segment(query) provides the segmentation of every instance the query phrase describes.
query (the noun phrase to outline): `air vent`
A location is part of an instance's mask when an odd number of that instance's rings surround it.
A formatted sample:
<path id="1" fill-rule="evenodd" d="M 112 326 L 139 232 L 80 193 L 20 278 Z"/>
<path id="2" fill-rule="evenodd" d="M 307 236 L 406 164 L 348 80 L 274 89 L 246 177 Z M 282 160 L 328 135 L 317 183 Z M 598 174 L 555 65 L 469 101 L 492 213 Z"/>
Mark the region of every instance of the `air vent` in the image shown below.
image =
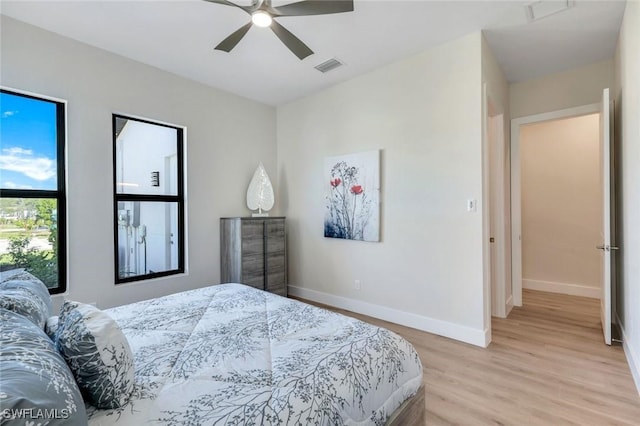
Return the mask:
<path id="1" fill-rule="evenodd" d="M 343 65 L 344 65 L 344 63 L 335 58 L 332 58 L 315 66 L 314 68 L 323 73 L 326 73 Z"/>
<path id="2" fill-rule="evenodd" d="M 575 0 L 543 0 L 534 2 L 525 6 L 526 15 L 529 22 L 535 21 L 549 16 L 559 12 L 567 10 L 575 5 Z"/>

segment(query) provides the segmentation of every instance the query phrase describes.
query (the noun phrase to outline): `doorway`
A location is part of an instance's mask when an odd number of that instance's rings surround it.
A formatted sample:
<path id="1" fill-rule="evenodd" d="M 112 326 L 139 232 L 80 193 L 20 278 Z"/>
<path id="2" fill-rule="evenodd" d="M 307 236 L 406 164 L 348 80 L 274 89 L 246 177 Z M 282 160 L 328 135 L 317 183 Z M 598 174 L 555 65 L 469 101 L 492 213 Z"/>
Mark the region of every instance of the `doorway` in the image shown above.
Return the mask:
<path id="1" fill-rule="evenodd" d="M 602 266 L 600 260 L 600 253 L 594 248 L 600 243 L 602 218 L 602 186 L 600 180 L 599 113 L 520 125 L 521 227 L 522 269 L 522 288 L 599 299 L 601 291 Z"/>
<path id="2" fill-rule="evenodd" d="M 511 228 L 509 194 L 510 159 L 508 137 L 508 123 L 505 119 L 505 112 L 502 104 L 496 100 L 500 97 L 491 96 L 487 91 L 486 83 L 483 87 L 484 110 L 483 163 L 483 244 L 485 311 L 485 324 L 487 324 L 487 345 L 490 340 L 491 317 L 506 318 L 513 306 L 511 291 L 511 258 L 510 236 Z"/>
<path id="3" fill-rule="evenodd" d="M 600 108 L 598 103 L 584 106 L 514 119 L 511 126 L 511 195 L 512 217 L 512 268 L 513 300 L 514 306 L 522 306 L 523 269 L 522 248 L 522 201 L 521 146 L 521 131 L 524 126 L 540 123 L 547 123 L 565 119 L 586 116 L 599 113 Z"/>
<path id="4" fill-rule="evenodd" d="M 489 101 L 487 125 L 487 133 L 489 164 L 489 194 L 488 198 L 489 206 L 489 244 L 491 293 L 492 297 L 491 304 L 491 315 L 502 318 L 506 318 L 512 306 L 511 286 L 506 284 L 511 280 L 507 280 L 509 264 L 507 248 L 508 238 L 508 213 L 506 199 L 506 186 L 508 155 L 504 135 L 504 114 L 499 112 Z"/>
<path id="5" fill-rule="evenodd" d="M 611 315 L 610 306 L 611 282 L 610 260 L 610 208 L 609 189 L 612 184 L 609 158 L 610 138 L 608 89 L 604 89 L 602 103 L 525 117 L 512 120 L 511 139 L 512 271 L 513 299 L 515 306 L 522 306 L 522 288 L 590 297 L 601 300 L 603 332 L 606 344 L 610 344 Z M 568 124 L 580 122 L 586 129 L 577 130 L 579 136 L 573 141 L 558 141 L 566 136 Z M 534 201 L 542 202 L 535 206 Z M 526 142 L 533 137 L 533 142 Z"/>

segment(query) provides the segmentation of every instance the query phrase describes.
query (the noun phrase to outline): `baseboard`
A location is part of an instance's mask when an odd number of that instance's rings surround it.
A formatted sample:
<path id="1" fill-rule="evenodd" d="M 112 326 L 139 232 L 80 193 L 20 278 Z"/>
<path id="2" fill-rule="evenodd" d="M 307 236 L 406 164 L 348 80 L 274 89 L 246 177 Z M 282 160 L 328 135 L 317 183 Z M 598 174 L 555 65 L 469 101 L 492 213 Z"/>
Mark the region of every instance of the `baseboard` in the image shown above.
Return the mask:
<path id="1" fill-rule="evenodd" d="M 545 281 L 526 279 L 522 279 L 522 287 L 528 289 L 548 292 L 565 294 L 600 299 L 601 290 L 599 288 L 577 284 Z"/>
<path id="2" fill-rule="evenodd" d="M 508 317 L 509 314 L 512 310 L 514 306 L 513 301 L 513 297 L 514 296 L 510 295 L 506 302 L 505 312 L 505 316 Z"/>
<path id="3" fill-rule="evenodd" d="M 484 339 L 483 345 L 479 345 L 477 346 L 482 346 L 483 348 L 487 348 L 491 342 L 492 338 L 492 335 L 491 328 L 485 328 L 484 333 L 483 331 Z"/>
<path id="4" fill-rule="evenodd" d="M 361 314 L 446 337 L 482 347 L 488 346 L 491 338 L 490 330 L 481 330 L 427 317 L 361 301 L 305 288 L 288 285 L 288 291 L 289 295 L 338 308 Z"/>
<path id="5" fill-rule="evenodd" d="M 623 348 L 636 388 L 640 396 L 640 356 L 635 352 L 630 344 L 630 342 L 622 324 L 619 317 L 617 317 L 617 321 L 620 326 L 620 330 L 622 331 Z"/>

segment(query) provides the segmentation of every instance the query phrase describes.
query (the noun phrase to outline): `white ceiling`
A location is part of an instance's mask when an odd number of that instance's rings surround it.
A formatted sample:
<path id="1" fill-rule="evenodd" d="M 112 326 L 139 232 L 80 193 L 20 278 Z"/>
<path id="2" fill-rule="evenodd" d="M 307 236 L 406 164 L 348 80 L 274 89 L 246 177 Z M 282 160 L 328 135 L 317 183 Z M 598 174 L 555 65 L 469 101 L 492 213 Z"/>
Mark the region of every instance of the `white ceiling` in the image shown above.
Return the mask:
<path id="1" fill-rule="evenodd" d="M 269 29 L 253 27 L 230 54 L 212 48 L 231 33 L 249 21 L 250 17 L 241 9 L 197 0 L 140 0 L 22 1 L 0 0 L 0 13 L 112 52 L 242 96 L 272 105 L 283 104 L 445 42 L 482 29 L 509 81 L 520 81 L 613 57 L 625 3 L 613 0 L 576 0 L 573 8 L 532 23 L 527 23 L 524 6 L 532 1 L 498 1 L 354 0 L 355 12 L 318 16 L 282 17 L 277 20 L 316 52 L 300 62 Z M 325 74 L 319 73 L 314 66 L 334 56 L 347 65 Z M 293 0 L 273 0 L 273 6 L 287 4 Z M 238 4 L 250 5 L 250 0 L 237 0 Z"/>

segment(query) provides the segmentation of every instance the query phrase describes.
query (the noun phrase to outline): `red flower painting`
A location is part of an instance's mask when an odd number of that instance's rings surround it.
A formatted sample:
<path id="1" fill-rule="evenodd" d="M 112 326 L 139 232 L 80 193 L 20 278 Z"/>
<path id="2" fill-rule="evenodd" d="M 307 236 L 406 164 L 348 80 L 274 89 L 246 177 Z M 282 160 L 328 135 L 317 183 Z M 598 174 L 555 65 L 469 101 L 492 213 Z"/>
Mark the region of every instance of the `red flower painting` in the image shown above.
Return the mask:
<path id="1" fill-rule="evenodd" d="M 327 197 L 327 211 L 325 217 L 325 237 L 357 240 L 378 241 L 378 220 L 376 207 L 377 203 L 377 187 L 370 193 L 366 183 L 365 176 L 370 175 L 372 170 L 364 170 L 361 162 L 357 161 L 352 162 L 347 159 L 338 158 L 333 162 L 326 163 L 330 167 L 329 182 L 329 193 Z M 377 175 L 377 162 L 375 171 Z"/>

